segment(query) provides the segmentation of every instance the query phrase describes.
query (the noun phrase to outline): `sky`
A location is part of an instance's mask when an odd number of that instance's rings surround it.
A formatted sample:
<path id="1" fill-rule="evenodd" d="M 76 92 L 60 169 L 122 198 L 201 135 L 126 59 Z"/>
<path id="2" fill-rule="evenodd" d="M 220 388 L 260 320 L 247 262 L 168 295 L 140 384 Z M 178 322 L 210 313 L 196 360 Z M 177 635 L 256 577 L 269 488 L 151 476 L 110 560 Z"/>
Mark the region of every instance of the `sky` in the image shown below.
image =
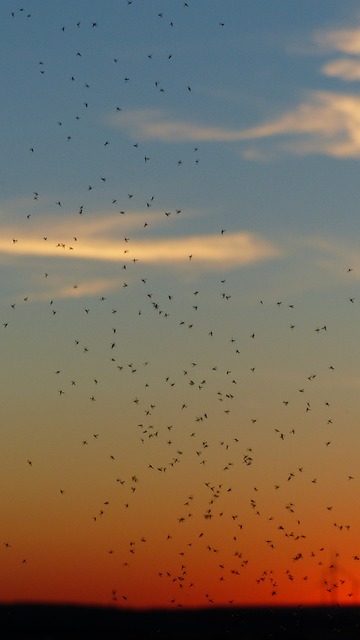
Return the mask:
<path id="1" fill-rule="evenodd" d="M 0 8 L 1 99 L 0 228 L 0 351 L 1 413 L 0 484 L 0 602 L 52 602 L 142 608 L 305 604 L 360 604 L 359 431 L 359 308 L 360 10 L 356 0 L 271 0 L 51 0 L 2 0 Z"/>

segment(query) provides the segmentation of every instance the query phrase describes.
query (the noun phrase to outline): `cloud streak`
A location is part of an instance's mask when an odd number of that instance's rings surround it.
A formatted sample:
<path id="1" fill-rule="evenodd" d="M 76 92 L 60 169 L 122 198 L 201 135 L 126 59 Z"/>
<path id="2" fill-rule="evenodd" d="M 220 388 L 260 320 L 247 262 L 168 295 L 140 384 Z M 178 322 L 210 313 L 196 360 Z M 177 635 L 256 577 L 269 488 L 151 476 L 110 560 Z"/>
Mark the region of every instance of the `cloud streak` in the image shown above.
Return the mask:
<path id="1" fill-rule="evenodd" d="M 315 43 L 322 48 L 333 50 L 352 55 L 360 55 L 360 31 L 359 27 L 354 29 L 342 29 L 316 32 L 314 36 Z"/>
<path id="2" fill-rule="evenodd" d="M 324 75 L 331 77 L 335 77 L 339 78 L 344 81 L 350 82 L 359 81 L 360 79 L 360 60 L 348 58 L 343 58 L 331 61 L 323 66 L 321 70 Z"/>
<path id="3" fill-rule="evenodd" d="M 277 151 L 298 154 L 322 154 L 339 158 L 360 158 L 360 97 L 352 94 L 317 91 L 309 94 L 308 98 L 293 109 L 285 112 L 278 117 L 251 128 L 241 130 L 207 126 L 197 123 L 183 122 L 167 118 L 163 112 L 152 112 L 141 111 L 129 112 L 119 126 L 127 128 L 137 136 L 154 139 L 159 141 L 176 143 L 185 141 L 235 143 L 287 137 L 286 142 L 277 144 Z M 350 75 L 360 74 L 359 65 L 352 64 L 345 67 L 327 67 L 327 73 Z M 252 157 L 247 148 L 243 153 L 248 158 Z M 254 153 L 253 158 L 259 157 Z"/>
<path id="4" fill-rule="evenodd" d="M 278 257 L 281 252 L 277 246 L 256 234 L 245 231 L 212 235 L 193 235 L 177 237 L 152 237 L 148 239 L 126 238 L 119 236 L 123 229 L 118 219 L 109 218 L 102 225 L 95 221 L 82 231 L 81 240 L 66 243 L 41 239 L 28 231 L 24 237 L 9 239 L 9 232 L 2 231 L 0 241 L 0 254 L 16 257 L 29 256 L 97 261 L 102 262 L 138 262 L 159 265 L 166 264 L 178 267 L 190 259 L 207 268 L 217 267 L 231 268 L 250 264 Z M 63 221 L 61 229 L 53 229 L 53 235 L 61 236 L 61 231 L 66 222 Z"/>
<path id="5" fill-rule="evenodd" d="M 242 145 L 241 154 L 248 160 L 259 160 L 279 154 L 289 153 L 298 155 L 319 154 L 337 158 L 360 158 L 360 99 L 357 94 L 323 91 L 311 91 L 301 103 L 273 118 L 246 129 L 193 122 L 174 117 L 162 110 L 135 110 L 109 115 L 106 121 L 111 125 L 122 129 L 134 137 L 166 143 L 192 142 L 227 143 L 231 144 L 257 142 L 257 146 Z M 321 52 L 339 52 L 346 56 L 326 62 L 320 69 L 321 75 L 349 82 L 360 81 L 360 28 L 350 28 L 316 32 L 313 36 L 313 42 Z M 260 142 L 267 140 L 266 148 Z"/>
<path id="6" fill-rule="evenodd" d="M 237 139 L 241 139 L 241 133 L 233 130 L 217 126 L 206 126 L 200 123 L 195 123 L 187 122 L 177 119 L 171 119 L 165 111 L 161 110 L 142 110 L 140 109 L 109 116 L 108 121 L 112 126 L 125 130 L 135 137 L 139 137 L 167 142 L 201 141 L 212 142 L 232 142 Z"/>
<path id="7" fill-rule="evenodd" d="M 246 135 L 248 139 L 256 139 L 280 136 L 289 136 L 284 149 L 300 154 L 322 154 L 339 158 L 356 158 L 360 156 L 360 98 L 351 94 L 339 94 L 318 91 L 311 94 L 308 99 L 293 110 L 285 113 L 276 119 L 247 131 Z"/>

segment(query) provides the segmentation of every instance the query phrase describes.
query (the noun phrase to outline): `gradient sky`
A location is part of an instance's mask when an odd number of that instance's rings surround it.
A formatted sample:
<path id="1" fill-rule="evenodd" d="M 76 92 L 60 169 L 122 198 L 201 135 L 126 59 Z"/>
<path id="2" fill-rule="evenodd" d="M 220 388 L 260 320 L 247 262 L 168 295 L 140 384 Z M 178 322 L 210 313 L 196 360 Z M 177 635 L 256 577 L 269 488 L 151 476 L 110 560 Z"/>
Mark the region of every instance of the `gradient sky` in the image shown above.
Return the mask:
<path id="1" fill-rule="evenodd" d="M 1 380 L 0 518 L 0 600 L 85 603 L 138 607 L 270 604 L 351 603 L 360 602 L 360 564 L 359 307 L 360 12 L 357 0 L 301 0 L 81 0 L 23 1 L 3 0 L 0 7 L 1 97 L 0 246 L 1 276 L 0 318 Z"/>

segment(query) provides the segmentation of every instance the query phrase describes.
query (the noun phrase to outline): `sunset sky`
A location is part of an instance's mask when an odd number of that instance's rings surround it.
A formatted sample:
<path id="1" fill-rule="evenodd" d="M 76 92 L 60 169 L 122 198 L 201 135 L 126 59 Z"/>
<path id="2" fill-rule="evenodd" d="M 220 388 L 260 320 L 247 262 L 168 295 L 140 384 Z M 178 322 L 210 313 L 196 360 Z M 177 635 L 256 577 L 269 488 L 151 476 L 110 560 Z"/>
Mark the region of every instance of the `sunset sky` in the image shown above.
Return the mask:
<path id="1" fill-rule="evenodd" d="M 360 8 L 357 0 L 105 0 L 2 0 L 0 7 L 1 96 L 0 245 L 1 277 L 0 318 L 1 389 L 0 506 L 0 602 L 28 601 L 99 604 L 134 607 L 340 603 L 360 604 L 360 518 L 357 507 L 360 488 L 360 244 Z"/>

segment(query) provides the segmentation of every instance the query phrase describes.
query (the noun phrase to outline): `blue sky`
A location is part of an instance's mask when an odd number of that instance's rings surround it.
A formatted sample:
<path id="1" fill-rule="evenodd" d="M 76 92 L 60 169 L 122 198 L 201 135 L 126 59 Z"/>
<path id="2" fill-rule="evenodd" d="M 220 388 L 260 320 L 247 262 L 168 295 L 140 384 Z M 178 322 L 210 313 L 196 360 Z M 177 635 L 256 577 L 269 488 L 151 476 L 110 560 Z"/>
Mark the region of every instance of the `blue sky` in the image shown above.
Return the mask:
<path id="1" fill-rule="evenodd" d="M 152 553 L 163 551 L 162 534 L 178 516 L 189 491 L 202 500 L 205 481 L 221 484 L 230 467 L 235 488 L 246 487 L 250 501 L 254 485 L 279 520 L 285 503 L 278 505 L 278 482 L 291 503 L 294 496 L 306 523 L 307 541 L 301 551 L 315 577 L 308 597 L 300 586 L 292 597 L 313 600 L 318 578 L 309 547 L 319 544 L 308 505 L 321 509 L 327 559 L 341 544 L 326 511 L 330 500 L 337 495 L 338 522 L 349 517 L 350 497 L 356 495 L 358 399 L 358 287 L 360 274 L 358 201 L 360 38 L 358 2 L 207 0 L 135 0 L 24 2 L 21 7 L 7 0 L 1 4 L 1 117 L 0 226 L 1 302 L 0 306 L 3 403 L 2 487 L 12 481 L 15 493 L 4 509 L 6 533 L 16 552 L 0 559 L 12 579 L 11 588 L 2 598 L 46 597 L 107 602 L 122 575 L 118 565 L 104 567 L 98 558 L 122 536 L 151 534 Z M 131 493 L 142 496 L 131 518 L 112 511 L 100 535 L 91 529 L 98 506 L 117 490 L 122 473 Z M 70 517 L 76 524 L 71 540 L 80 555 L 75 566 L 84 566 L 92 556 L 100 583 L 82 588 L 74 579 L 73 556 L 53 532 L 53 522 L 64 532 Z M 156 590 L 150 566 L 142 593 L 136 590 L 140 569 L 135 564 L 128 589 L 132 603 L 166 604 L 166 590 Z M 246 541 L 255 576 L 263 557 L 262 536 L 271 523 L 257 527 L 248 513 L 249 531 Z M 279 555 L 270 560 L 286 601 L 286 543 L 279 542 Z M 50 584 L 46 553 L 52 553 L 68 582 L 68 592 Z M 343 563 L 351 570 L 359 525 L 355 522 Z M 165 530 L 154 534 L 149 496 L 156 495 L 157 515 Z M 185 591 L 184 603 L 205 601 L 201 588 Z M 226 557 L 231 543 L 216 530 L 213 534 Z M 230 601 L 230 591 L 218 592 L 217 572 L 213 587 L 219 602 Z M 25 581 L 18 560 L 29 557 L 29 581 Z M 353 481 L 348 504 L 342 497 L 349 475 Z M 42 578 L 34 592 L 31 586 L 41 564 Z M 82 552 L 79 531 L 92 539 Z M 52 532 L 43 555 L 40 550 L 45 533 Z M 223 495 L 225 513 L 236 507 Z M 203 518 L 203 507 L 196 508 L 196 524 Z M 287 485 L 293 468 L 299 481 Z M 245 479 L 243 461 L 252 457 Z M 160 481 L 166 468 L 170 481 Z M 270 595 L 261 590 L 258 601 Z"/>

